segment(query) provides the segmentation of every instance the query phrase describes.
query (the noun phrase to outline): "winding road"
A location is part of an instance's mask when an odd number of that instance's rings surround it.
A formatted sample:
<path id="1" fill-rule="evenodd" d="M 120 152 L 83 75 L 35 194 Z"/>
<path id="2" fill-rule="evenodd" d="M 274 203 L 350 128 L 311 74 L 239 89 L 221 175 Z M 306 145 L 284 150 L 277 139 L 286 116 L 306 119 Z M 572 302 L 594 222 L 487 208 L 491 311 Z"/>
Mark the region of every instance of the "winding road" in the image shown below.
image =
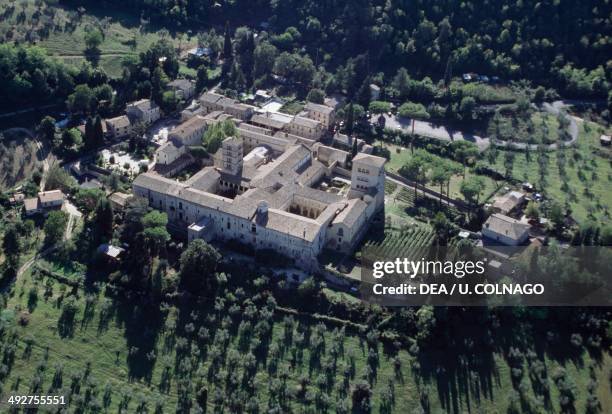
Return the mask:
<path id="1" fill-rule="evenodd" d="M 462 132 L 443 125 L 426 121 L 414 120 L 414 131 L 416 134 L 447 141 L 464 140 L 475 143 L 482 152 L 492 144 L 501 147 L 505 147 L 509 145 L 517 149 L 524 149 L 529 145 L 531 150 L 536 150 L 539 145 L 513 142 L 511 145 L 504 141 L 494 140 L 488 137 L 481 137 L 477 135 Z M 561 112 L 569 122 L 568 132 L 572 138 L 568 141 L 548 145 L 548 149 L 555 149 L 560 145 L 564 147 L 570 146 L 574 144 L 578 137 L 578 127 L 575 119 L 564 112 L 561 111 L 572 103 L 566 101 L 561 100 L 550 103 L 545 103 L 540 107 L 537 108 L 556 116 Z M 412 132 L 412 119 L 404 118 L 383 114 L 388 128 L 397 129 L 408 132 Z M 375 117 L 373 117 L 371 122 L 376 122 Z"/>

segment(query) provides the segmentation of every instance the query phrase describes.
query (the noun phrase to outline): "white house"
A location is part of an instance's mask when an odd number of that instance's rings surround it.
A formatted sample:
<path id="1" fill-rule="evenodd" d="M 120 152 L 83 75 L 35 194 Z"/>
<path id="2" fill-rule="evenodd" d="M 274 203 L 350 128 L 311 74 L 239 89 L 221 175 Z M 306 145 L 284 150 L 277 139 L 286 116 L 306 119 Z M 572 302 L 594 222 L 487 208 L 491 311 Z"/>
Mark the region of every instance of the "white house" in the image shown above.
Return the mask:
<path id="1" fill-rule="evenodd" d="M 135 102 L 129 103 L 126 107 L 126 113 L 130 118 L 136 120 L 134 121 L 145 123 L 143 124 L 148 125 L 156 121 L 160 118 L 160 108 L 156 103 L 149 99 L 142 99 Z"/>
<path id="2" fill-rule="evenodd" d="M 117 117 L 113 118 L 106 119 L 106 125 L 109 132 L 112 137 L 116 138 L 122 138 L 130 136 L 133 130 L 133 126 L 129 118 L 125 114 Z"/>
<path id="3" fill-rule="evenodd" d="M 522 244 L 528 239 L 530 226 L 510 217 L 500 214 L 492 214 L 484 224 L 482 230 L 482 235 L 491 240 L 504 245 L 515 246 Z"/>
<path id="4" fill-rule="evenodd" d="M 335 119 L 335 109 L 329 106 L 309 102 L 305 105 L 304 109 L 307 117 L 318 121 L 322 123 L 325 129 L 327 129 L 334 123 Z"/>
<path id="5" fill-rule="evenodd" d="M 62 191 L 58 189 L 59 190 L 52 190 L 39 192 L 36 198 L 24 199 L 24 208 L 26 216 L 30 216 L 44 211 L 50 209 L 59 208 L 63 205 L 64 199 L 64 195 Z"/>
<path id="6" fill-rule="evenodd" d="M 176 79 L 176 80 L 169 82 L 167 86 L 171 90 L 175 92 L 176 96 L 180 99 L 189 100 L 194 96 L 195 92 L 195 82 L 191 80 L 185 79 Z"/>

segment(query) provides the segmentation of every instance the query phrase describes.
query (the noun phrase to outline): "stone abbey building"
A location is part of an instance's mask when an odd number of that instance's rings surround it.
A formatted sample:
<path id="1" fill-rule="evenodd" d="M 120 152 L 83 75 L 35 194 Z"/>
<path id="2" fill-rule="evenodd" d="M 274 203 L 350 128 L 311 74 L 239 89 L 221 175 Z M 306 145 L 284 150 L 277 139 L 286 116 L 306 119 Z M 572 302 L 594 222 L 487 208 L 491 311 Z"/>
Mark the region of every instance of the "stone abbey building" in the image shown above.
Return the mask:
<path id="1" fill-rule="evenodd" d="M 324 247 L 343 252 L 351 251 L 364 234 L 372 217 L 384 206 L 385 159 L 360 152 L 350 160 L 350 153 L 307 140 L 302 141 L 296 136 L 267 133 L 236 119 L 240 133 L 235 137 L 226 138 L 214 158 L 214 165 L 205 167 L 185 181 L 180 182 L 152 172 L 140 174 L 133 183 L 133 194 L 147 199 L 151 207 L 166 212 L 170 221 L 186 229 L 189 241 L 199 237 L 205 240 L 236 241 L 257 249 L 271 249 L 296 260 L 298 264 L 310 268 L 316 266 L 318 255 Z"/>

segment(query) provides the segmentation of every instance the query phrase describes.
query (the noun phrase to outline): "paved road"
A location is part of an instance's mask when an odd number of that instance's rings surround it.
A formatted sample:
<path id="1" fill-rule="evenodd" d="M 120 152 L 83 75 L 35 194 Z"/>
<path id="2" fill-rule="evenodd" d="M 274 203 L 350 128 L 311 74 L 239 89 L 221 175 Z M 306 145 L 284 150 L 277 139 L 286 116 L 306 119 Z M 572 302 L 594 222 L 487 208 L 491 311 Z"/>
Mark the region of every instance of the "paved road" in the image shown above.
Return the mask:
<path id="1" fill-rule="evenodd" d="M 493 140 L 488 137 L 482 137 L 450 128 L 440 124 L 435 124 L 431 122 L 414 120 L 414 131 L 416 134 L 449 141 L 464 140 L 475 143 L 481 151 L 489 147 L 492 143 L 497 146 L 504 147 L 510 144 L 504 141 Z M 574 101 L 555 101 L 551 103 L 545 103 L 538 108 L 555 116 L 562 112 L 569 123 L 568 131 L 571 138 L 570 140 L 559 144 L 549 144 L 548 149 L 555 149 L 560 145 L 564 147 L 570 146 L 574 144 L 578 137 L 578 127 L 575 119 L 561 110 L 576 102 Z M 384 114 L 386 122 L 386 127 L 393 129 L 400 129 L 406 132 L 412 132 L 412 120 L 404 118 Z M 514 142 L 512 146 L 518 149 L 525 149 L 528 144 Z M 531 144 L 530 149 L 536 150 L 539 145 Z M 377 117 L 373 117 L 371 122 L 376 122 Z"/>
<path id="2" fill-rule="evenodd" d="M 472 142 L 476 144 L 480 150 L 486 149 L 490 144 L 489 139 L 452 129 L 443 125 L 440 125 L 425 121 L 414 120 L 414 131 L 416 134 L 449 141 L 464 140 Z M 391 116 L 385 114 L 386 126 L 387 128 L 396 129 L 400 129 L 407 132 L 412 132 L 412 120 L 406 118 Z M 377 119 L 373 116 L 373 120 Z"/>

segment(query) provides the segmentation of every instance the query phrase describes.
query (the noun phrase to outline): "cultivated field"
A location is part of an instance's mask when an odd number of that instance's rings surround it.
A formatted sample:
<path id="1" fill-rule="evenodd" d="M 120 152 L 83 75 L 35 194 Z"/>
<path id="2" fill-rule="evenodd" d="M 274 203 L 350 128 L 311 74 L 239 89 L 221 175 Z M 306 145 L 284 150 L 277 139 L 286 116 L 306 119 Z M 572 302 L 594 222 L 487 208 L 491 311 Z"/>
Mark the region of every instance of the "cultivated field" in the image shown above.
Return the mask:
<path id="1" fill-rule="evenodd" d="M 0 190 L 6 190 L 12 188 L 30 177 L 35 170 L 41 168 L 42 164 L 38 157 L 38 148 L 35 141 L 30 138 L 27 133 L 20 130 L 7 130 L 2 133 L 0 141 Z"/>
<path id="2" fill-rule="evenodd" d="M 0 0 L 0 5 L 5 9 L 15 4 L 15 10 L 5 18 L 0 20 L 0 33 L 12 40 L 25 41 L 42 46 L 51 54 L 67 62 L 78 66 L 84 61 L 85 41 L 86 32 L 93 29 L 100 29 L 105 38 L 99 48 L 100 53 L 99 64 L 111 78 L 121 76 L 121 59 L 127 56 L 136 56 L 141 52 L 146 50 L 161 37 L 158 28 L 129 14 L 120 12 L 107 7 L 91 8 L 84 9 L 82 13 L 72 9 L 40 2 L 40 8 L 34 0 L 23 0 L 17 3 L 6 0 Z M 181 34 L 175 33 L 167 37 L 183 50 L 196 43 Z M 26 16 L 20 15 L 23 10 Z"/>
<path id="3" fill-rule="evenodd" d="M 599 138 L 604 130 L 596 124 L 591 122 L 579 122 L 579 137 L 575 147 L 545 153 L 545 159 L 538 161 L 539 155 L 533 150 L 528 156 L 523 152 L 516 151 L 511 173 L 516 179 L 533 183 L 539 191 L 568 206 L 572 212 L 572 216 L 581 223 L 590 218 L 596 218 L 600 223 L 610 222 L 610 206 L 612 206 L 612 193 L 610 189 L 612 174 L 612 168 L 610 162 L 612 155 L 609 147 L 602 147 L 599 142 Z M 504 163 L 506 151 L 501 151 L 496 160 L 496 168 L 500 171 L 505 171 Z M 565 176 L 560 172 L 562 167 L 565 171 Z"/>
<path id="4" fill-rule="evenodd" d="M 192 401 L 206 389 L 208 409 L 215 412 L 234 412 L 228 405 L 241 403 L 263 412 L 271 406 L 280 406 L 284 412 L 336 412 L 337 407 L 350 402 L 350 390 L 362 377 L 373 376 L 373 412 L 410 413 L 426 398 L 433 412 L 457 413 L 467 411 L 506 414 L 513 390 L 510 369 L 504 353 L 494 352 L 486 368 L 460 364 L 461 355 L 446 351 L 447 344 L 436 344 L 416 358 L 404 350 L 393 356 L 377 341 L 371 342 L 352 328 L 319 323 L 313 318 L 293 316 L 257 295 L 252 297 L 240 291 L 218 298 L 214 307 L 167 307 L 155 313 L 140 299 L 111 299 L 92 286 L 85 289 L 65 285 L 57 280 L 28 272 L 15 283 L 1 318 L 5 327 L 3 352 L 13 354 L 13 361 L 2 380 L 5 389 L 24 394 L 33 390 L 70 395 L 73 409 L 92 400 L 107 412 L 174 412 L 181 397 Z M 578 360 L 557 361 L 544 354 L 543 358 L 549 373 L 562 365 L 575 381 L 578 412 L 584 412 L 590 357 L 584 353 Z M 431 231 L 416 227 L 408 232 L 381 241 L 379 245 L 396 250 L 431 238 Z M 599 393 L 605 413 L 610 408 L 606 388 L 610 359 L 606 356 L 594 368 L 600 383 Z M 557 388 L 551 385 L 552 410 L 559 411 Z M 529 377 L 524 374 L 525 392 L 534 399 Z M 16 331 L 15 348 L 9 347 L 11 330 Z M 435 367 L 441 363 L 446 367 L 444 373 Z M 462 366 L 460 375 L 453 365 Z"/>

